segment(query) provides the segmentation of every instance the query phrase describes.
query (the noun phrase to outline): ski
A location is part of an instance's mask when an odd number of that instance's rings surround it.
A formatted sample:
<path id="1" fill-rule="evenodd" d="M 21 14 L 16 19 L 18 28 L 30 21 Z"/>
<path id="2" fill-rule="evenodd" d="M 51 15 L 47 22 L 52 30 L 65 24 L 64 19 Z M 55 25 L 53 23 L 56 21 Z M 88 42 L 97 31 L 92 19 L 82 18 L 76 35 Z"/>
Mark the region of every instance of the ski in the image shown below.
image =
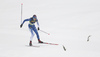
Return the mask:
<path id="1" fill-rule="evenodd" d="M 45 43 L 39 43 L 41 44 L 45 44 L 54 45 L 58 45 L 60 44 L 51 43 L 43 42 Z"/>
<path id="2" fill-rule="evenodd" d="M 41 47 L 39 46 L 31 45 L 33 46 L 25 45 L 28 47 Z"/>
<path id="3" fill-rule="evenodd" d="M 37 43 L 39 44 L 43 44 L 54 45 L 60 45 L 58 44 L 52 43 L 44 42 L 42 43 Z M 31 46 L 27 45 L 25 46 L 30 47 L 39 47 L 41 46 L 33 45 Z"/>

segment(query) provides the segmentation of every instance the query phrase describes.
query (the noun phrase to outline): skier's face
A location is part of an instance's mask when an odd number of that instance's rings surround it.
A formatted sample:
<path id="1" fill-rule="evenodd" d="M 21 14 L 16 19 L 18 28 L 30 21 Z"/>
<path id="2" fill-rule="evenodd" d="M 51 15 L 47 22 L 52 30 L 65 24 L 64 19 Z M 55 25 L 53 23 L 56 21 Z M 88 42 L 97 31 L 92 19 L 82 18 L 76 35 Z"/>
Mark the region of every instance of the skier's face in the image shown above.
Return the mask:
<path id="1" fill-rule="evenodd" d="M 36 18 L 34 18 L 32 19 L 36 21 Z"/>

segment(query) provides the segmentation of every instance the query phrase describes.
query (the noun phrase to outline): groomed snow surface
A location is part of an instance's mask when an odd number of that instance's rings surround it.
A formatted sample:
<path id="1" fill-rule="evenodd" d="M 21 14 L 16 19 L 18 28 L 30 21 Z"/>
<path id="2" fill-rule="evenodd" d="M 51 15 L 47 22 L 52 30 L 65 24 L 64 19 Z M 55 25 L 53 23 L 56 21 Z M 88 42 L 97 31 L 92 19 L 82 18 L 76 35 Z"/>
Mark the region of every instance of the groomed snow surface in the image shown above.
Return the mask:
<path id="1" fill-rule="evenodd" d="M 8 0 L 1 0 L 0 3 L 0 57 L 100 57 L 100 1 L 98 0 Z M 23 3 L 22 12 L 22 20 L 29 18 L 33 16 L 33 14 L 36 14 L 39 21 L 40 27 L 40 29 L 46 32 L 50 33 L 50 35 L 44 33 L 40 31 L 38 31 L 40 36 L 40 39 L 45 42 L 47 42 L 56 43 L 60 45 L 56 45 L 38 44 L 38 42 L 35 34 L 33 41 L 33 45 L 36 46 L 41 46 L 39 47 L 30 47 L 28 46 L 31 34 L 28 28 L 28 23 L 30 22 L 25 22 L 25 23 L 22 28 L 20 28 L 21 20 L 21 3 Z M 66 51 L 65 52 L 62 45 L 64 45 L 66 49 Z M 89 41 L 87 41 L 87 40 L 89 36 Z"/>

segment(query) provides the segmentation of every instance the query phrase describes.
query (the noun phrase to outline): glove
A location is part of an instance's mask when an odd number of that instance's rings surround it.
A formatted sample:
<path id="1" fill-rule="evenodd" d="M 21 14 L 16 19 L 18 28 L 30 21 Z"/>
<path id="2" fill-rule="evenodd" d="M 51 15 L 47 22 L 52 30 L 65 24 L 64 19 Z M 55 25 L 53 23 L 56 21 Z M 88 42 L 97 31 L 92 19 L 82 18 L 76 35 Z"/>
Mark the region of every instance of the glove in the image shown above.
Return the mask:
<path id="1" fill-rule="evenodd" d="M 38 26 L 38 30 L 40 30 L 40 28 Z"/>
<path id="2" fill-rule="evenodd" d="M 22 25 L 21 23 L 20 28 L 22 28 L 23 24 Z"/>

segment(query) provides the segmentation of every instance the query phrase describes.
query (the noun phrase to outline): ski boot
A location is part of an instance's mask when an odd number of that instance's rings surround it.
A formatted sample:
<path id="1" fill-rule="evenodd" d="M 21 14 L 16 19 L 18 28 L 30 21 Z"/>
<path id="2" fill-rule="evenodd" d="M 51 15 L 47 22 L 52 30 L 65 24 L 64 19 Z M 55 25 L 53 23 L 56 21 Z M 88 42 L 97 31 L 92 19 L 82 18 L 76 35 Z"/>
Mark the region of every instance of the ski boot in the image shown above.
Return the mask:
<path id="1" fill-rule="evenodd" d="M 32 46 L 32 41 L 30 41 L 29 46 Z"/>
<path id="2" fill-rule="evenodd" d="M 39 40 L 38 39 L 38 43 L 45 43 L 43 41 Z"/>

